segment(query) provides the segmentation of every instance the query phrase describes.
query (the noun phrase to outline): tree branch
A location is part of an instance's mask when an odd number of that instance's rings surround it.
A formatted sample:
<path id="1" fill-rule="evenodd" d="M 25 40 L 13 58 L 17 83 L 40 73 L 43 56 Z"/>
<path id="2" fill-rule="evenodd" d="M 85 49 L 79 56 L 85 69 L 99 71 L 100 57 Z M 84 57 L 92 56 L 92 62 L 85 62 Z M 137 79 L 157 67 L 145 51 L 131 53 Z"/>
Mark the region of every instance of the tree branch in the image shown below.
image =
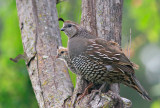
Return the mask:
<path id="1" fill-rule="evenodd" d="M 61 42 L 58 22 L 56 6 L 56 0 L 45 0 L 41 1 L 37 0 L 18 0 L 16 1 L 18 13 L 22 39 L 23 44 L 24 52 L 26 55 L 27 60 L 31 60 L 29 66 L 27 66 L 27 67 L 32 84 L 33 89 L 40 108 L 62 107 L 63 104 L 65 99 L 72 95 L 72 92 L 73 86 L 70 79 L 67 68 L 62 61 L 58 60 L 55 58 L 57 47 L 57 46 L 61 45 Z M 28 61 L 26 61 L 26 66 L 28 63 Z M 32 60 L 30 59 L 33 58 Z"/>

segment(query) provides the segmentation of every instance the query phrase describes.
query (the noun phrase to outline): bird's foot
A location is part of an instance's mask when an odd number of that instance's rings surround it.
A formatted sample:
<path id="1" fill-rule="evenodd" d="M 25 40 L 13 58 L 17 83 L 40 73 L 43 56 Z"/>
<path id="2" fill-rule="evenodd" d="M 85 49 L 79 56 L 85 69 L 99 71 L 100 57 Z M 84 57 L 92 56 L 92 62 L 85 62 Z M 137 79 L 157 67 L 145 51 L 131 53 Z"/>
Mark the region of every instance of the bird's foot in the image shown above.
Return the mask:
<path id="1" fill-rule="evenodd" d="M 101 101 L 101 97 L 102 91 L 106 84 L 105 82 L 100 88 L 99 90 L 92 90 L 92 92 L 90 98 L 88 102 L 89 103 L 94 99 L 97 93 L 99 94 L 100 98 L 99 102 L 98 103 Z"/>
<path id="2" fill-rule="evenodd" d="M 88 102 L 89 104 L 95 97 L 97 93 L 100 97 L 100 99 L 98 103 L 100 102 L 101 98 L 101 92 L 102 94 L 101 90 L 92 90 L 92 92 Z"/>

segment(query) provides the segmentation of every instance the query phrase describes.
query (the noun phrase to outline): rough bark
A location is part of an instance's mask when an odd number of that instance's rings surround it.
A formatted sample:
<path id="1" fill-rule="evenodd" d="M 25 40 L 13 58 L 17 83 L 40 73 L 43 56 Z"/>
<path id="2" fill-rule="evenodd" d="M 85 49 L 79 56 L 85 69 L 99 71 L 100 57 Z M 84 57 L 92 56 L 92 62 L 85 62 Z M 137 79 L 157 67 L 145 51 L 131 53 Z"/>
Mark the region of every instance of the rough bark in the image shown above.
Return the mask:
<path id="1" fill-rule="evenodd" d="M 59 29 L 57 13 L 56 6 L 56 0 L 40 0 L 42 1 L 36 0 L 18 0 L 16 1 L 19 19 L 19 23 L 21 30 L 21 34 L 24 51 L 24 52 L 26 56 L 26 63 L 33 89 L 40 108 L 52 108 L 50 107 L 57 108 L 62 107 L 63 104 L 65 99 L 66 99 L 73 94 L 72 93 L 73 86 L 70 79 L 67 68 L 62 61 L 56 59 L 55 54 L 56 56 L 56 51 L 58 46 L 61 45 L 61 41 Z"/>

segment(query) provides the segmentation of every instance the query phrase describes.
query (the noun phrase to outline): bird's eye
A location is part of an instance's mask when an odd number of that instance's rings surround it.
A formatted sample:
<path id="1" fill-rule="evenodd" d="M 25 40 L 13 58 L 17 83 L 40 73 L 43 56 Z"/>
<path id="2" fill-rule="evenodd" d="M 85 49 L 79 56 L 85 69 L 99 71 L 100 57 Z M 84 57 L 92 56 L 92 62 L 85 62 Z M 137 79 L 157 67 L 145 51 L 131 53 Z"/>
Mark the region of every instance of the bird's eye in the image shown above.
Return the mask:
<path id="1" fill-rule="evenodd" d="M 68 23 L 68 27 L 71 27 L 73 25 L 69 24 Z"/>
<path id="2" fill-rule="evenodd" d="M 65 53 L 63 52 L 65 51 L 61 51 L 61 54 Z"/>

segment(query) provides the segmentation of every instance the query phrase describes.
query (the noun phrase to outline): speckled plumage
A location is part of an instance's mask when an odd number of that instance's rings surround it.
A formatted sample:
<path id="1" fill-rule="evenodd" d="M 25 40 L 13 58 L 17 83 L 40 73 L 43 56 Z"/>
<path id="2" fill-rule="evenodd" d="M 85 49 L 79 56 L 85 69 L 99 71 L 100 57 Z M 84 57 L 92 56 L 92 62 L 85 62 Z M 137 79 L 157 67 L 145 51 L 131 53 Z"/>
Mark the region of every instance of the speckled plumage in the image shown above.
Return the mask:
<path id="1" fill-rule="evenodd" d="M 64 22 L 64 26 L 62 31 L 64 31 L 67 35 L 69 37 L 68 46 L 69 57 L 75 68 L 80 74 L 83 77 L 87 80 L 94 83 L 103 84 L 104 82 L 111 83 L 121 83 L 133 88 L 139 92 L 144 99 L 149 100 L 150 100 L 148 94 L 141 85 L 137 79 L 136 80 L 135 73 L 133 67 L 133 63 L 128 59 L 122 51 L 121 47 L 116 43 L 112 41 L 108 41 L 101 39 L 97 38 L 89 32 L 78 25 L 74 23 L 70 22 Z M 69 28 L 68 24 L 72 25 Z"/>

